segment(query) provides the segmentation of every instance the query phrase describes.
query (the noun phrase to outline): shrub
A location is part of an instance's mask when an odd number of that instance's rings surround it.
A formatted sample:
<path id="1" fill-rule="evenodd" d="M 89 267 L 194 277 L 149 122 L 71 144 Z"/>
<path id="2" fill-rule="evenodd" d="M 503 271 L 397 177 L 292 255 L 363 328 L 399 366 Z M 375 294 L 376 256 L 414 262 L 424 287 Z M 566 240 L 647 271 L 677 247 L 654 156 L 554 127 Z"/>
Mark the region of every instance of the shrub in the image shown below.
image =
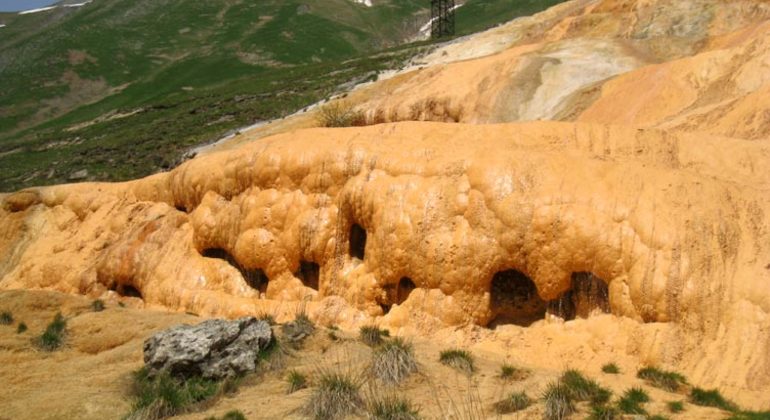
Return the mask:
<path id="1" fill-rule="evenodd" d="M 359 336 L 361 341 L 365 344 L 372 347 L 380 345 L 383 341 L 383 337 L 389 336 L 389 332 L 380 328 L 376 326 L 371 325 L 369 326 L 364 326 L 360 328 Z"/>
<path id="2" fill-rule="evenodd" d="M 26 324 L 24 322 L 20 322 L 17 327 L 17 334 L 20 334 L 26 332 L 28 328 Z"/>
<path id="3" fill-rule="evenodd" d="M 620 418 L 621 416 L 620 410 L 614 405 L 591 405 L 591 411 L 588 418 L 590 420 L 615 420 Z"/>
<path id="4" fill-rule="evenodd" d="M 647 380 L 651 385 L 672 392 L 678 391 L 681 385 L 687 384 L 686 378 L 682 375 L 675 372 L 662 370 L 652 367 L 647 367 L 640 369 L 637 373 L 637 377 Z"/>
<path id="5" fill-rule="evenodd" d="M 100 312 L 104 310 L 105 309 L 105 305 L 103 301 L 99 299 L 95 299 L 91 304 L 91 308 L 93 312 Z"/>
<path id="6" fill-rule="evenodd" d="M 327 104 L 319 108 L 316 119 L 321 127 L 342 127 L 359 126 L 365 124 L 365 120 L 363 112 L 359 111 L 355 111 L 351 105 L 343 101 L 337 101 Z"/>
<path id="7" fill-rule="evenodd" d="M 336 372 L 322 372 L 319 377 L 318 384 L 304 408 L 304 413 L 314 419 L 321 420 L 343 418 L 348 415 L 353 414 L 360 410 L 364 405 L 363 400 L 360 395 L 360 382 L 350 375 Z"/>
<path id="8" fill-rule="evenodd" d="M 3 311 L 5 312 L 0 313 L 0 325 L 9 325 L 13 324 L 14 320 L 13 316 L 12 316 L 11 312 Z"/>
<path id="9" fill-rule="evenodd" d="M 373 395 L 369 400 L 367 404 L 368 418 L 372 420 L 415 420 L 419 419 L 419 410 L 407 399 L 394 394 L 386 394 L 382 396 Z"/>
<path id="10" fill-rule="evenodd" d="M 630 414 L 647 414 L 646 410 L 640 405 L 650 401 L 648 394 L 641 388 L 635 387 L 627 390 L 625 392 L 618 402 L 618 407 L 623 413 Z"/>
<path id="11" fill-rule="evenodd" d="M 545 404 L 544 419 L 549 420 L 562 420 L 568 418 L 576 410 L 569 390 L 565 384 L 558 380 L 549 384 L 543 394 L 542 398 Z"/>
<path id="12" fill-rule="evenodd" d="M 288 389 L 286 392 L 290 394 L 307 387 L 307 380 L 306 376 L 302 373 L 296 370 L 290 370 L 287 375 Z"/>
<path id="13" fill-rule="evenodd" d="M 234 410 L 227 412 L 223 417 L 219 418 L 213 416 L 209 417 L 208 417 L 204 420 L 247 420 L 245 416 L 241 411 L 237 410 Z"/>
<path id="14" fill-rule="evenodd" d="M 668 410 L 673 413 L 678 413 L 684 411 L 684 403 L 681 401 L 668 401 L 667 404 Z"/>
<path id="15" fill-rule="evenodd" d="M 500 372 L 499 376 L 501 379 L 508 380 L 518 381 L 526 379 L 530 374 L 529 370 L 515 367 L 509 364 L 505 363 L 500 367 Z"/>
<path id="16" fill-rule="evenodd" d="M 466 373 L 470 375 L 475 371 L 473 356 L 468 351 L 459 349 L 449 349 L 441 352 L 439 360 L 442 364 L 449 366 Z"/>
<path id="17" fill-rule="evenodd" d="M 418 367 L 414 356 L 412 344 L 398 337 L 384 343 L 374 351 L 370 370 L 372 375 L 387 383 L 399 383 L 406 379 L 409 375 L 417 371 Z"/>
<path id="18" fill-rule="evenodd" d="M 585 401 L 590 400 L 593 405 L 600 405 L 606 403 L 611 398 L 611 392 L 607 389 L 602 387 L 596 382 L 586 378 L 577 370 L 567 370 L 562 374 L 561 381 L 569 391 L 572 399 L 576 401 Z"/>
<path id="19" fill-rule="evenodd" d="M 503 399 L 494 404 L 495 411 L 499 414 L 507 414 L 522 410 L 530 406 L 532 402 L 525 392 L 513 392 Z"/>
<path id="20" fill-rule="evenodd" d="M 153 377 L 150 376 L 146 367 L 134 372 L 133 392 L 134 400 L 132 407 L 132 412 L 129 418 L 145 419 L 150 420 L 159 419 L 191 411 L 199 404 L 212 399 L 219 394 L 220 386 L 217 382 L 198 378 L 192 378 L 185 381 L 175 378 L 164 372 Z"/>
<path id="21" fill-rule="evenodd" d="M 619 374 L 620 372 L 619 367 L 614 363 L 609 363 L 602 366 L 602 372 L 609 374 Z"/>
<path id="22" fill-rule="evenodd" d="M 53 321 L 49 324 L 44 332 L 36 341 L 37 346 L 43 350 L 48 351 L 53 351 L 59 349 L 63 343 L 66 332 L 66 321 L 60 312 L 55 315 L 55 316 Z"/>
<path id="23" fill-rule="evenodd" d="M 690 393 L 690 402 L 696 405 L 719 408 L 728 411 L 737 411 L 737 405 L 729 400 L 725 399 L 717 389 L 705 390 L 694 386 Z"/>

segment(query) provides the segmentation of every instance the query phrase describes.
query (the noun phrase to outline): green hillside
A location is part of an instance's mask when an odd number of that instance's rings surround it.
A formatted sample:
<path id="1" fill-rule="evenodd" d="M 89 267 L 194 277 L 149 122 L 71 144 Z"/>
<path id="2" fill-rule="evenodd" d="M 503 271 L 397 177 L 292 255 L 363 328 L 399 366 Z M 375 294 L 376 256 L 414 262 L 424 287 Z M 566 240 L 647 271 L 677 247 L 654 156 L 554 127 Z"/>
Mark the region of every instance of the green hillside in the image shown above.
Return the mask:
<path id="1" fill-rule="evenodd" d="M 373 77 L 380 70 L 396 66 L 428 44 L 405 44 L 429 18 L 429 0 L 381 0 L 370 8 L 345 0 L 205 0 L 99 0 L 80 8 L 62 8 L 28 15 L 0 14 L 0 67 L 0 192 L 30 186 L 67 182 L 73 173 L 85 169 L 90 180 L 126 180 L 172 167 L 186 149 L 216 138 L 237 127 L 286 115 L 333 94 L 344 83 Z M 526 0 L 471 0 L 458 11 L 458 33 L 473 32 L 522 14 L 531 14 L 558 2 Z"/>

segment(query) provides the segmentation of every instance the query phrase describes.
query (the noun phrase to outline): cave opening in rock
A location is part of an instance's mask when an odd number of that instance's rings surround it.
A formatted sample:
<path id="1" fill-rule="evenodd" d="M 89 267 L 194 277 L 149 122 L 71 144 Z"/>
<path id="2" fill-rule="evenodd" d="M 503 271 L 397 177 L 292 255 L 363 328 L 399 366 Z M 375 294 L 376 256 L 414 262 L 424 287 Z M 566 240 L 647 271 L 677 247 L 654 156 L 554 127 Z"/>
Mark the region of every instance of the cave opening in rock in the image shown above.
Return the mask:
<path id="1" fill-rule="evenodd" d="M 248 269 L 243 267 L 237 262 L 233 256 L 223 249 L 219 248 L 211 248 L 203 251 L 202 256 L 209 258 L 217 258 L 225 261 L 239 271 L 248 285 L 261 293 L 266 293 L 269 281 L 269 279 L 262 269 Z"/>
<path id="2" fill-rule="evenodd" d="M 365 254 L 365 248 L 367 239 L 367 235 L 366 230 L 357 224 L 353 224 L 350 229 L 349 242 L 349 254 L 351 257 L 359 259 L 363 261 Z"/>
<path id="3" fill-rule="evenodd" d="M 406 301 L 410 294 L 416 287 L 415 283 L 408 277 L 402 277 L 399 282 L 396 292 L 396 301 L 400 306 L 405 301 Z"/>
<path id="4" fill-rule="evenodd" d="M 311 288 L 315 290 L 319 290 L 320 271 L 320 267 L 317 263 L 313 262 L 305 261 L 301 261 L 299 270 L 295 274 L 296 277 L 300 279 L 305 286 Z"/>
<path id="5" fill-rule="evenodd" d="M 571 277 L 571 288 L 560 297 L 549 302 L 548 307 L 548 313 L 566 320 L 572 320 L 576 318 L 587 318 L 596 313 L 611 313 L 610 306 L 608 286 L 606 282 L 602 279 L 590 272 L 574 272 Z"/>
<path id="6" fill-rule="evenodd" d="M 492 312 L 492 319 L 488 325 L 491 329 L 504 324 L 512 324 L 522 326 L 529 326 L 534 322 L 545 317 L 547 303 L 537 294 L 537 289 L 533 281 L 520 271 L 514 269 L 497 272 L 493 278 L 490 290 L 490 308 Z"/>
<path id="7" fill-rule="evenodd" d="M 131 285 L 127 284 L 116 284 L 109 288 L 114 291 L 119 295 L 125 297 L 132 297 L 136 298 L 143 299 L 141 292 L 135 287 Z"/>

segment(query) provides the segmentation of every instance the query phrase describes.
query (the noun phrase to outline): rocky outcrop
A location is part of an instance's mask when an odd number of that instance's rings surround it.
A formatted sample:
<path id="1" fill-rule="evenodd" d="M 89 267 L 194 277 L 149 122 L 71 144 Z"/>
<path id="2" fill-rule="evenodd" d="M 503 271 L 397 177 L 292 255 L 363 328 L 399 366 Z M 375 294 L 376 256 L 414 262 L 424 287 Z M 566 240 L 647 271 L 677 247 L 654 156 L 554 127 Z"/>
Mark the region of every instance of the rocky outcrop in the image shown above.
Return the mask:
<path id="1" fill-rule="evenodd" d="M 144 342 L 144 361 L 150 377 L 162 372 L 166 372 L 173 376 L 182 378 L 199 377 L 210 379 L 221 379 L 243 375 L 256 369 L 260 352 L 272 344 L 272 332 L 268 323 L 251 317 L 230 321 L 218 319 L 205 321 L 195 326 L 182 325 L 157 333 Z"/>

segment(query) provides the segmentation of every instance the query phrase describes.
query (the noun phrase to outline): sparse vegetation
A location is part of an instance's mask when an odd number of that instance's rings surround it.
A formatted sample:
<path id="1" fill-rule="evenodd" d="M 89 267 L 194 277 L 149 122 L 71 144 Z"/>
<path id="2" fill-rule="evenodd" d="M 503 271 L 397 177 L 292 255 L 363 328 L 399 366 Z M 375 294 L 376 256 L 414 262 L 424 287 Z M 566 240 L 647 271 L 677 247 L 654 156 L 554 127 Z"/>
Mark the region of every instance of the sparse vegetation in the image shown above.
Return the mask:
<path id="1" fill-rule="evenodd" d="M 52 351 L 56 350 L 62 346 L 66 333 L 66 321 L 61 313 L 57 313 L 55 316 L 53 321 L 49 324 L 44 332 L 36 341 L 37 346 L 43 350 L 48 351 Z"/>
<path id="2" fill-rule="evenodd" d="M 287 393 L 290 394 L 307 387 L 307 379 L 306 375 L 296 370 L 290 370 L 287 375 L 288 388 Z"/>
<path id="3" fill-rule="evenodd" d="M 211 416 L 212 417 L 208 417 L 204 420 L 247 420 L 245 416 L 241 411 L 237 410 L 228 411 L 225 415 L 220 418 L 215 417 Z"/>
<path id="4" fill-rule="evenodd" d="M 545 405 L 544 420 L 562 420 L 568 418 L 571 414 L 575 412 L 575 408 L 569 388 L 559 380 L 549 383 L 542 396 Z"/>
<path id="5" fill-rule="evenodd" d="M 92 311 L 95 312 L 100 312 L 104 310 L 105 306 L 104 302 L 100 299 L 95 299 L 97 300 L 92 301 L 91 306 Z"/>
<path id="6" fill-rule="evenodd" d="M 300 308 L 296 315 L 294 320 L 288 323 L 282 325 L 281 330 L 288 341 L 295 347 L 300 347 L 305 339 L 314 333 L 315 329 L 315 325 L 310 319 L 303 308 Z"/>
<path id="7" fill-rule="evenodd" d="M 504 380 L 517 381 L 524 380 L 530 375 L 530 371 L 526 369 L 516 367 L 510 364 L 504 363 L 500 368 L 499 377 Z"/>
<path id="8" fill-rule="evenodd" d="M 526 408 L 532 404 L 532 401 L 525 392 L 521 391 L 522 392 L 513 392 L 503 399 L 494 404 L 495 411 L 499 414 L 507 414 L 522 410 Z"/>
<path id="9" fill-rule="evenodd" d="M 374 394 L 370 396 L 367 402 L 367 417 L 371 420 L 415 420 L 419 419 L 419 409 L 415 407 L 410 400 L 392 393 L 386 393 L 385 395 L 379 396 Z"/>
<path id="10" fill-rule="evenodd" d="M 377 326 L 371 325 L 360 327 L 359 336 L 361 341 L 365 344 L 372 347 L 380 345 L 383 341 L 383 337 L 389 337 L 389 331 L 387 330 L 381 329 Z"/>
<path id="11" fill-rule="evenodd" d="M 619 374 L 620 370 L 618 366 L 614 363 L 609 363 L 602 366 L 602 372 L 609 374 Z"/>
<path id="12" fill-rule="evenodd" d="M 449 349 L 441 352 L 439 360 L 442 364 L 449 366 L 470 375 L 475 371 L 474 360 L 470 352 L 460 349 Z"/>
<path id="13" fill-rule="evenodd" d="M 590 420 L 615 420 L 620 418 L 621 414 L 620 410 L 614 405 L 603 404 L 601 405 L 591 405 L 591 411 L 588 418 Z"/>
<path id="14" fill-rule="evenodd" d="M 365 120 L 364 113 L 354 109 L 349 103 L 339 100 L 323 105 L 318 109 L 317 118 L 318 124 L 323 127 L 341 127 L 360 126 L 365 125 Z"/>
<path id="15" fill-rule="evenodd" d="M 612 392 L 602 387 L 596 382 L 583 376 L 581 372 L 572 369 L 564 372 L 561 378 L 561 382 L 568 390 L 572 399 L 576 401 L 589 401 L 594 405 L 602 405 L 609 401 Z"/>
<path id="16" fill-rule="evenodd" d="M 625 392 L 618 402 L 618 407 L 623 413 L 630 414 L 647 414 L 646 410 L 641 405 L 650 401 L 649 395 L 641 388 L 635 387 L 627 390 Z"/>
<path id="17" fill-rule="evenodd" d="M 690 393 L 690 402 L 696 405 L 703 406 L 720 408 L 726 411 L 737 411 L 738 409 L 736 404 L 724 398 L 717 389 L 705 390 L 694 386 Z"/>
<path id="18" fill-rule="evenodd" d="M 277 324 L 273 315 L 265 312 L 264 312 L 257 315 L 257 319 L 263 321 L 267 322 L 270 326 L 273 326 Z"/>
<path id="19" fill-rule="evenodd" d="M 321 372 L 318 377 L 318 384 L 304 408 L 304 413 L 309 416 L 317 420 L 322 420 L 343 418 L 348 415 L 353 414 L 361 410 L 364 406 L 364 402 L 360 394 L 360 381 L 355 378 L 351 375 L 337 372 Z"/>
<path id="20" fill-rule="evenodd" d="M 213 399 L 220 394 L 220 386 L 219 382 L 197 378 L 192 378 L 185 380 L 177 379 L 164 372 L 154 377 L 150 376 L 146 367 L 135 372 L 132 393 L 134 397 L 131 414 L 127 417 L 131 419 L 154 420 L 193 411 L 204 403 Z"/>
<path id="21" fill-rule="evenodd" d="M 651 385 L 671 392 L 675 392 L 679 390 L 681 386 L 687 384 L 686 378 L 682 375 L 678 373 L 670 371 L 667 371 L 652 367 L 647 367 L 640 369 L 637 373 L 637 377 L 648 381 Z"/>
<path id="22" fill-rule="evenodd" d="M 684 403 L 681 401 L 669 401 L 668 403 L 667 401 L 667 406 L 668 410 L 672 413 L 679 413 L 683 411 L 684 411 Z"/>
<path id="23" fill-rule="evenodd" d="M 668 417 L 661 415 L 655 415 L 648 417 L 648 420 L 669 420 Z"/>
<path id="24" fill-rule="evenodd" d="M 14 320 L 14 319 L 11 312 L 3 311 L 5 312 L 0 313 L 0 325 L 9 325 L 13 324 Z"/>
<path id="25" fill-rule="evenodd" d="M 374 351 L 370 370 L 372 375 L 384 382 L 389 383 L 400 383 L 410 375 L 418 370 L 418 367 L 415 359 L 412 344 L 399 337 L 393 339 L 385 342 Z"/>
<path id="26" fill-rule="evenodd" d="M 17 334 L 21 334 L 27 331 L 28 329 L 26 323 L 22 322 L 20 322 L 17 327 Z"/>
<path id="27" fill-rule="evenodd" d="M 755 411 L 742 411 L 733 414 L 728 420 L 770 420 L 770 411 L 757 412 Z"/>

